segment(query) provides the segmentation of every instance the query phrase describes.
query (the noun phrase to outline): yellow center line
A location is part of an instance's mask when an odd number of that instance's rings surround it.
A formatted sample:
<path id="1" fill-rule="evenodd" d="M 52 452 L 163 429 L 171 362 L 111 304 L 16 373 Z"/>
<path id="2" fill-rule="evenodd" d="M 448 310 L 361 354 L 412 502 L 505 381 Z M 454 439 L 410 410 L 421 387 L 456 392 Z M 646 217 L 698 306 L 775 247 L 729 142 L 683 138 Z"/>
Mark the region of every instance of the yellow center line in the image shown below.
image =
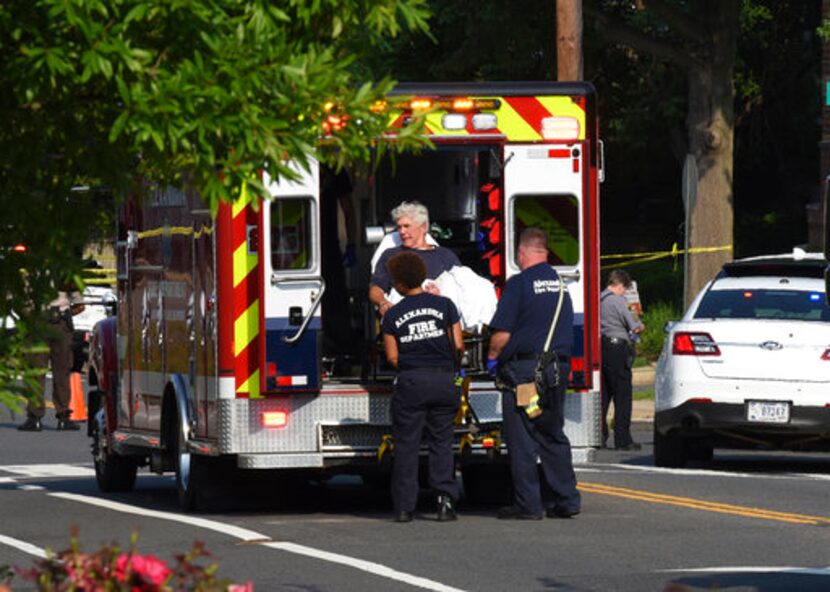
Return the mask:
<path id="1" fill-rule="evenodd" d="M 663 494 L 641 490 L 637 490 L 601 484 L 580 482 L 578 487 L 581 491 L 592 493 L 667 505 L 672 505 L 705 511 L 799 524 L 816 525 L 823 525 L 830 524 L 830 518 L 826 517 L 797 514 L 746 506 L 707 501 L 697 499 Z"/>

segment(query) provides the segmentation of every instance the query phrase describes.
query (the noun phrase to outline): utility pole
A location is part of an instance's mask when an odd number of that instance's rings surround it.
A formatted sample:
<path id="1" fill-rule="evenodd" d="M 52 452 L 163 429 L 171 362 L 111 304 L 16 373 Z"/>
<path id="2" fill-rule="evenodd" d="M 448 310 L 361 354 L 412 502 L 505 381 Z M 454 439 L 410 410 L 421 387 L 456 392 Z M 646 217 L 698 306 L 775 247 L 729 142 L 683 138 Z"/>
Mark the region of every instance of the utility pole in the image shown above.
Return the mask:
<path id="1" fill-rule="evenodd" d="M 583 21 L 582 0 L 556 0 L 557 80 L 562 81 L 574 81 L 583 79 L 583 58 L 582 41 Z"/>

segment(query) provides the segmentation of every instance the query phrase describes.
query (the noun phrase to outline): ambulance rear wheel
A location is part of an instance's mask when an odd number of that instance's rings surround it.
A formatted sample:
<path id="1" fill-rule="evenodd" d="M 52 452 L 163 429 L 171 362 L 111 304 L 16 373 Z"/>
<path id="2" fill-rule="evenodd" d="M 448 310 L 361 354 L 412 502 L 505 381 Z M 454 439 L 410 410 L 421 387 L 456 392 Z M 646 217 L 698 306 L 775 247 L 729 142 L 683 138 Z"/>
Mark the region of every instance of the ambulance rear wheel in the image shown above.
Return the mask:
<path id="1" fill-rule="evenodd" d="M 103 492 L 124 492 L 133 490 L 137 473 L 137 464 L 134 458 L 120 455 L 111 450 L 107 443 L 107 423 L 105 410 L 100 410 L 93 420 L 91 429 L 93 441 L 92 449 L 96 479 L 99 489 Z"/>
<path id="2" fill-rule="evenodd" d="M 180 427 L 181 425 L 177 418 L 176 424 L 178 434 L 175 440 L 175 447 L 174 451 L 177 495 L 180 507 L 188 511 L 198 509 L 200 504 L 199 492 L 203 484 L 205 473 L 205 458 L 199 455 L 194 455 L 188 450 L 184 434 Z"/>

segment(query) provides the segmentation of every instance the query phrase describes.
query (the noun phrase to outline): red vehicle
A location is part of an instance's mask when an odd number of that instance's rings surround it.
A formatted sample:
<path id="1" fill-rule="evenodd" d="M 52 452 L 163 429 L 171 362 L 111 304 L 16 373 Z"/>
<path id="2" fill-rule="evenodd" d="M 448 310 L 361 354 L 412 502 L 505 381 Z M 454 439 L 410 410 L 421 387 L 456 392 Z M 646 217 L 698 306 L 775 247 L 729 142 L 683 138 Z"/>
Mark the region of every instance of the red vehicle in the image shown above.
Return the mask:
<path id="1" fill-rule="evenodd" d="M 146 465 L 155 472 L 175 471 L 180 504 L 189 509 L 197 505 L 200 486 L 222 462 L 243 469 L 310 469 L 324 471 L 372 472 L 389 449 L 391 374 L 379 351 L 374 314 L 367 305 L 368 263 L 374 245 L 359 245 L 360 272 L 349 272 L 350 325 L 363 336 L 354 344 L 359 363 L 332 368 L 321 336 L 326 317 L 319 304 L 326 286 L 321 273 L 320 174 L 316 165 L 296 182 L 266 182 L 273 199 L 256 205 L 244 194 L 235 205 L 221 205 L 215 219 L 194 190 L 157 189 L 120 207 L 117 246 L 117 323 L 110 319 L 98 325 L 93 341 L 91 369 L 99 390 L 91 396 L 90 426 L 99 485 L 104 491 L 131 489 L 138 466 Z M 428 112 L 426 129 L 437 149 L 370 166 L 354 189 L 360 228 L 383 227 L 389 211 L 404 198 L 424 202 L 442 244 L 453 249 L 463 263 L 498 288 L 519 269 L 515 259 L 517 235 L 527 226 L 541 226 L 550 236 L 551 262 L 568 283 L 575 308 L 575 346 L 565 425 L 577 457 L 588 458 L 599 443 L 599 265 L 598 194 L 602 170 L 594 88 L 584 83 L 489 83 L 482 84 L 400 85 L 393 94 L 403 102 L 390 104 L 390 135 L 420 109 Z M 499 456 L 500 395 L 483 370 L 487 334 L 480 327 L 467 332 L 470 416 L 459 426 L 459 450 L 467 488 L 478 486 L 477 470 Z M 485 429 L 468 430 L 471 421 Z"/>

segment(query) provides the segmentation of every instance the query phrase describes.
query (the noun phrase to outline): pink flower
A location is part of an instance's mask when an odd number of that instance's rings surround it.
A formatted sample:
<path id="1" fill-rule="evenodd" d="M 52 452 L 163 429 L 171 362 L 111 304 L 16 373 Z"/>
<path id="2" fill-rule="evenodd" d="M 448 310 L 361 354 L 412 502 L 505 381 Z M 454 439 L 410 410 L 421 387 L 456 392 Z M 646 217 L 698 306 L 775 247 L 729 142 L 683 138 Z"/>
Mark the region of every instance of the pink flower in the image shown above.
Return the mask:
<path id="1" fill-rule="evenodd" d="M 252 592 L 254 590 L 252 581 L 248 581 L 244 584 L 232 584 L 228 585 L 227 592 Z"/>
<path id="2" fill-rule="evenodd" d="M 134 572 L 157 586 L 161 586 L 171 574 L 172 572 L 168 567 L 165 562 L 152 555 L 143 556 L 135 554 L 132 558 L 131 565 Z"/>
<path id="3" fill-rule="evenodd" d="M 115 564 L 114 573 L 116 579 L 120 582 L 125 582 L 127 573 L 129 567 L 130 559 L 130 555 L 123 553 L 117 557 Z"/>

